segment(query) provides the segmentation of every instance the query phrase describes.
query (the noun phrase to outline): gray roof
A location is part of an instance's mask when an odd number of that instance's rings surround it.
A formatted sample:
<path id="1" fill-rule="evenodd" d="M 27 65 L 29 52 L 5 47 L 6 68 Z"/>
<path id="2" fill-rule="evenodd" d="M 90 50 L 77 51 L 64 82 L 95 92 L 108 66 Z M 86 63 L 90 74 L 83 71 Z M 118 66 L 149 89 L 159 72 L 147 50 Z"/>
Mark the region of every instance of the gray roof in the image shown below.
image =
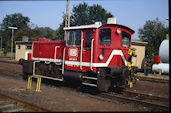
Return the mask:
<path id="1" fill-rule="evenodd" d="M 132 45 L 137 45 L 144 46 L 148 44 L 148 42 L 144 42 L 139 40 L 132 40 Z"/>
<path id="2" fill-rule="evenodd" d="M 15 44 L 32 44 L 34 42 L 32 41 L 15 41 Z"/>

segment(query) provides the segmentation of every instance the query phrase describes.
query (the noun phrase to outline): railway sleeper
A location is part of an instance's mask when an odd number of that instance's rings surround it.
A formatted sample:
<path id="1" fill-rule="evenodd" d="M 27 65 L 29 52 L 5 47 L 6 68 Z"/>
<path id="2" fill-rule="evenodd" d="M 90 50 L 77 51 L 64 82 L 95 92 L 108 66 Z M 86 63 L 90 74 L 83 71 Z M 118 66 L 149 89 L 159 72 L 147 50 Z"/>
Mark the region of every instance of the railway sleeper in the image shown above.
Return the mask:
<path id="1" fill-rule="evenodd" d="M 21 112 L 25 110 L 23 108 L 19 108 L 16 104 L 5 102 L 7 101 L 0 101 L 0 112 Z"/>

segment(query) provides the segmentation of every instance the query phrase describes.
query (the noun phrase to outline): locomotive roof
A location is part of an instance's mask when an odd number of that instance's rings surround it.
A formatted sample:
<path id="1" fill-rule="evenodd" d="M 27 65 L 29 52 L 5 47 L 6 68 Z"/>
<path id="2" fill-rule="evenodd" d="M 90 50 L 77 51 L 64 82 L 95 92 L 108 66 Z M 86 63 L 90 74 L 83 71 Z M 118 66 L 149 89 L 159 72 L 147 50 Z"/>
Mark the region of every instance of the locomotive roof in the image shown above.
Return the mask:
<path id="1" fill-rule="evenodd" d="M 130 28 L 126 26 L 118 24 L 102 24 L 104 25 L 100 24 L 89 24 L 91 25 L 87 25 L 75 26 L 69 27 L 65 27 L 64 30 L 70 30 L 83 29 L 90 29 L 95 28 L 96 29 L 103 26 L 117 26 L 130 30 L 133 34 L 134 32 L 135 31 Z"/>
<path id="2" fill-rule="evenodd" d="M 87 25 L 75 26 L 69 27 L 65 27 L 64 30 L 70 30 L 79 29 L 83 29 L 94 28 L 98 28 L 102 26 L 101 24 L 89 24 L 91 25 Z"/>

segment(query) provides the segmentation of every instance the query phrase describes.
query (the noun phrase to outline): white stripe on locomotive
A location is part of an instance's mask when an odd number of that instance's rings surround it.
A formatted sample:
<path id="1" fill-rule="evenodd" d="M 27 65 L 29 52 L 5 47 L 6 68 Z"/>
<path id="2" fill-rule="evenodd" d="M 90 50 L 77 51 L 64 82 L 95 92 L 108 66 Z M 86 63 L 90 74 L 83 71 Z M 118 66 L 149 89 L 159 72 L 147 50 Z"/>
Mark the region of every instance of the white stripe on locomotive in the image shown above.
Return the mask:
<path id="1" fill-rule="evenodd" d="M 124 56 L 122 51 L 120 50 L 113 50 L 108 59 L 106 63 L 92 63 L 92 66 L 95 67 L 107 67 L 112 59 L 114 55 L 120 55 L 121 56 L 123 61 L 124 61 L 125 66 L 127 66 L 127 62 Z M 54 62 L 58 62 L 62 63 L 62 59 L 57 59 L 43 58 L 36 58 L 34 57 L 31 59 L 36 60 L 45 61 Z M 68 65 L 73 65 L 80 66 L 80 62 L 76 61 L 69 61 L 65 60 L 65 64 Z M 89 62 L 82 62 L 82 66 L 90 67 L 91 65 L 91 63 Z"/>

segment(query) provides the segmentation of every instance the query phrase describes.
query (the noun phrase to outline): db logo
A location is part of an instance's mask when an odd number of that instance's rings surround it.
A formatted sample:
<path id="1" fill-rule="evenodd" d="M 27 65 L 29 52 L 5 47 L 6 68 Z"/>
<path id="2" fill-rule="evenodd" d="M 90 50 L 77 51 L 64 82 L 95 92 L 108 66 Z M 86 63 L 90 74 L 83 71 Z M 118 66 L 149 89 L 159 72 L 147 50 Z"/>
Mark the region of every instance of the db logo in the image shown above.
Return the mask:
<path id="1" fill-rule="evenodd" d="M 76 48 L 70 48 L 69 51 L 69 56 L 72 57 L 77 57 L 78 55 L 78 49 Z"/>

